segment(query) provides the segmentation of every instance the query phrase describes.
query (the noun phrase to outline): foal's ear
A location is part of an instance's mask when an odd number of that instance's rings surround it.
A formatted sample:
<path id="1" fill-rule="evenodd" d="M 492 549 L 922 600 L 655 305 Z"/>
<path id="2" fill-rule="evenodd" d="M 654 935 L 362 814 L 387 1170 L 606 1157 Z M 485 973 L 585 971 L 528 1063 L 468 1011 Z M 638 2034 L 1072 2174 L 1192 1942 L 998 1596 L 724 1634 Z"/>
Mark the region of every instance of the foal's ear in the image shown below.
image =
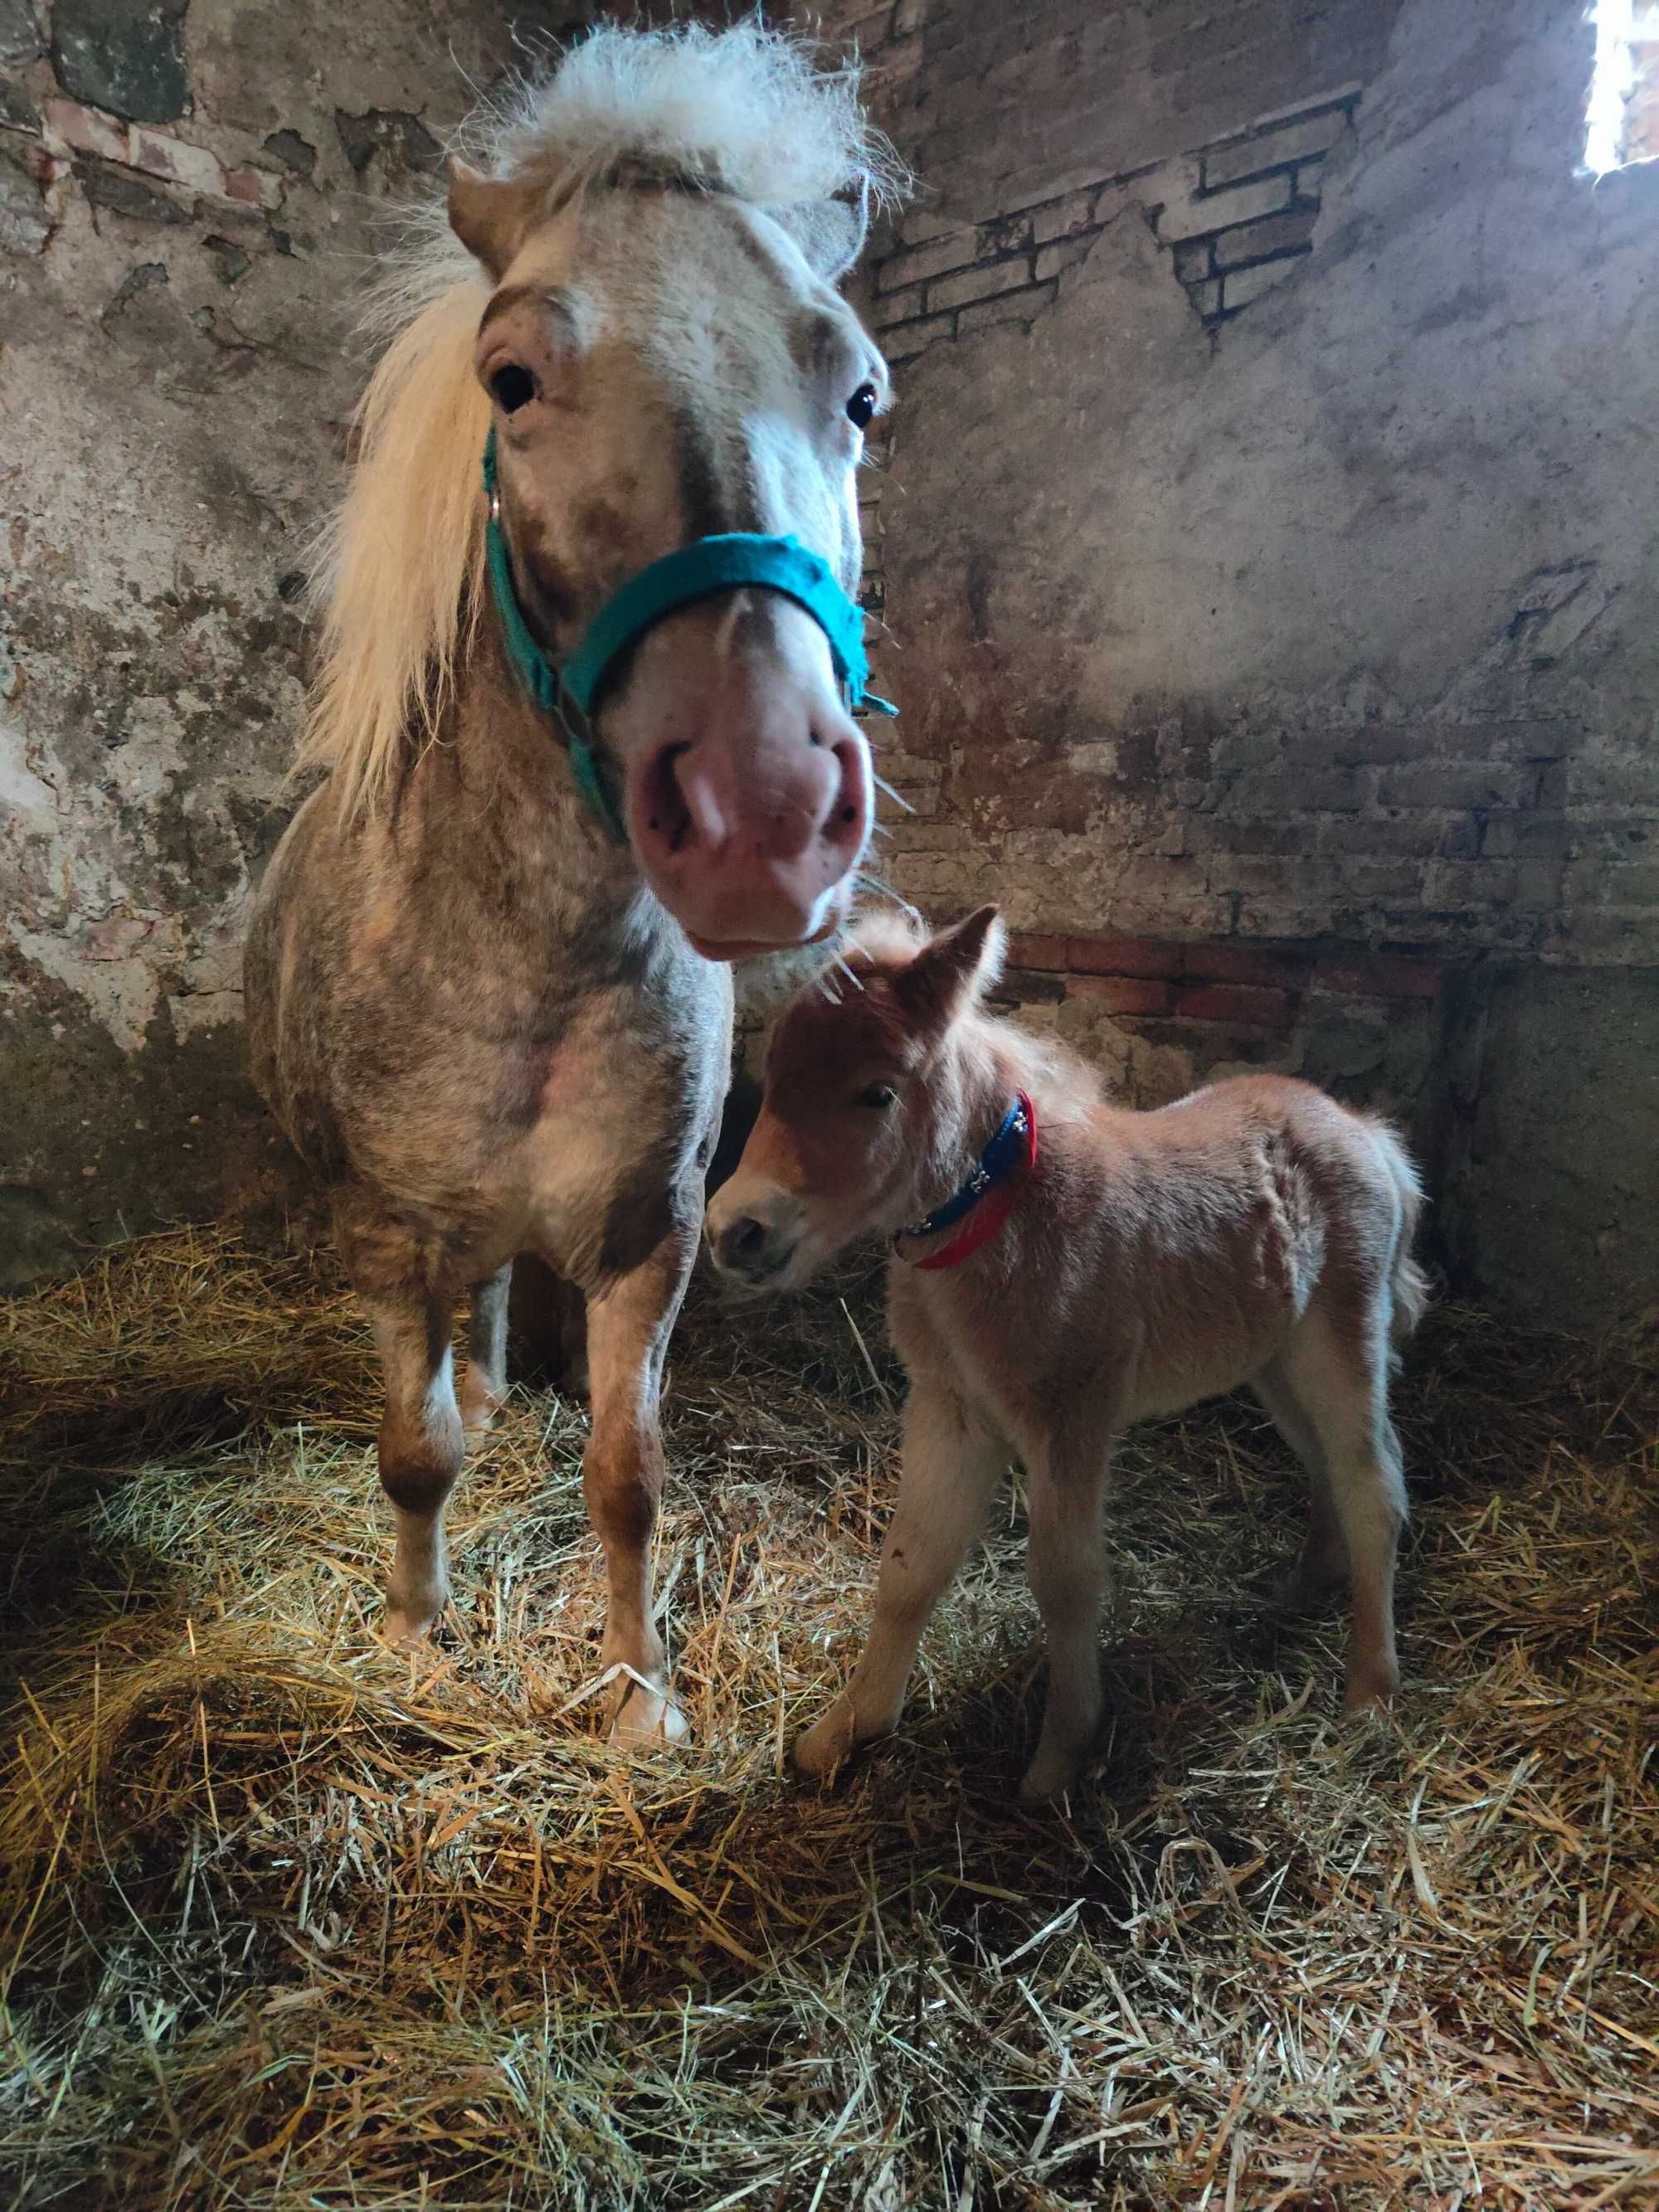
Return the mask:
<path id="1" fill-rule="evenodd" d="M 539 189 L 520 180 L 492 179 L 453 158 L 447 167 L 447 217 L 453 234 L 498 283 L 516 256 L 533 221 L 541 195 Z"/>
<path id="2" fill-rule="evenodd" d="M 765 211 L 794 241 L 814 273 L 831 283 L 837 283 L 856 263 L 863 250 L 868 229 L 868 192 L 863 191 L 855 204 L 836 198 L 768 206 Z"/>
<path id="3" fill-rule="evenodd" d="M 894 992 L 908 1012 L 929 1027 L 945 1028 L 970 1004 L 980 1000 L 1001 973 L 1007 934 L 994 905 L 985 905 L 958 923 L 934 936 L 895 979 Z"/>

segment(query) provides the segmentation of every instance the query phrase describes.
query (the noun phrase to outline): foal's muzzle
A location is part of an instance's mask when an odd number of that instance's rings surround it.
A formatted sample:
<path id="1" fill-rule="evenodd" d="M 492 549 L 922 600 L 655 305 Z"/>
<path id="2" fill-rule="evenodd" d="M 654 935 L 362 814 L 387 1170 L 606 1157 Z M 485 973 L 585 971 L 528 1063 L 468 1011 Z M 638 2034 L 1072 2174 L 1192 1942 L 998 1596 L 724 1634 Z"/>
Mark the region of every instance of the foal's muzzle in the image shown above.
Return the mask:
<path id="1" fill-rule="evenodd" d="M 709 1249 L 718 1272 L 748 1288 L 760 1288 L 775 1282 L 787 1273 L 799 1249 L 805 1224 L 804 1208 L 782 1190 L 737 1192 L 729 1185 L 709 1203 L 706 1222 Z"/>

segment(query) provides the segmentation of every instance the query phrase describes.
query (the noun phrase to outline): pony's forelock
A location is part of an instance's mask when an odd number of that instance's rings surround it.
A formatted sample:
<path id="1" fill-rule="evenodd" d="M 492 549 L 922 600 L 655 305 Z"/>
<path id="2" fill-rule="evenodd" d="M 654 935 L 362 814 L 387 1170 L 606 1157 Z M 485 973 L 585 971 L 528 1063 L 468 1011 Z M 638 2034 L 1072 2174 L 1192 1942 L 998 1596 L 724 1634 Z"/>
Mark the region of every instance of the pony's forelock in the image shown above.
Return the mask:
<path id="1" fill-rule="evenodd" d="M 313 554 L 311 600 L 322 611 L 322 668 L 294 770 L 331 770 L 342 807 L 355 813 L 383 797 L 410 744 L 431 740 L 448 710 L 480 605 L 484 517 L 479 463 L 489 413 L 472 373 L 473 339 L 490 287 L 448 227 L 441 195 L 409 213 L 404 234 L 368 297 L 362 326 L 386 347 L 357 410 L 358 459 L 347 495 L 320 532 Z M 908 184 L 902 165 L 860 109 L 857 63 L 823 69 L 808 43 L 747 20 L 720 32 L 690 22 L 646 33 L 606 25 L 520 75 L 459 129 L 454 149 L 489 174 L 544 185 L 549 206 L 631 160 L 764 207 L 846 197 L 891 204 Z"/>
<path id="2" fill-rule="evenodd" d="M 457 146 L 474 165 L 497 177 L 542 178 L 558 186 L 635 159 L 763 206 L 866 195 L 883 205 L 902 198 L 908 180 L 896 153 L 863 113 L 857 61 L 823 68 L 811 44 L 749 18 L 721 31 L 687 22 L 643 33 L 602 24 L 544 68 L 532 66 L 461 129 Z"/>

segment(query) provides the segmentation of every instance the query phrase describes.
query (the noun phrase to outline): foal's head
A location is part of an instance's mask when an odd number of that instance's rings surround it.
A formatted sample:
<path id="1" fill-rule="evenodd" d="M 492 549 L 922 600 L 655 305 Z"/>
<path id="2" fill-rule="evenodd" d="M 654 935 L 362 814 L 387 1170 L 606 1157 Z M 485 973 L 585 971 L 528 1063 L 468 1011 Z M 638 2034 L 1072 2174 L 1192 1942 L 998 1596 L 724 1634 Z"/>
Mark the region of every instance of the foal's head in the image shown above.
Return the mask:
<path id="1" fill-rule="evenodd" d="M 574 52 L 495 142 L 490 174 L 456 164 L 449 185 L 449 222 L 494 285 L 477 327 L 474 368 L 490 404 L 497 449 L 501 519 L 524 612 L 554 659 L 567 657 L 595 614 L 629 577 L 696 538 L 732 532 L 797 536 L 854 595 L 862 564 L 854 484 L 866 427 L 887 393 L 882 358 L 836 288 L 863 244 L 863 214 L 833 194 L 871 186 L 872 146 L 845 79 L 814 75 L 796 46 L 743 24 L 725 34 L 601 33 Z M 818 938 L 839 923 L 873 814 L 869 750 L 844 707 L 824 633 L 802 609 L 772 589 L 727 590 L 675 612 L 643 635 L 597 709 L 629 842 L 647 881 L 709 957 L 728 958 Z"/>
<path id="2" fill-rule="evenodd" d="M 706 1220 L 711 1251 L 720 1272 L 752 1286 L 793 1289 L 858 1236 L 895 1232 L 946 1195 L 956 1178 L 963 1127 L 990 1073 L 984 1025 L 972 1019 L 983 994 L 1000 969 L 1005 933 L 993 907 L 927 939 L 890 922 L 866 925 L 848 950 L 847 969 L 802 993 L 779 1019 L 768 1048 L 763 1108 L 733 1176 L 712 1199 Z"/>

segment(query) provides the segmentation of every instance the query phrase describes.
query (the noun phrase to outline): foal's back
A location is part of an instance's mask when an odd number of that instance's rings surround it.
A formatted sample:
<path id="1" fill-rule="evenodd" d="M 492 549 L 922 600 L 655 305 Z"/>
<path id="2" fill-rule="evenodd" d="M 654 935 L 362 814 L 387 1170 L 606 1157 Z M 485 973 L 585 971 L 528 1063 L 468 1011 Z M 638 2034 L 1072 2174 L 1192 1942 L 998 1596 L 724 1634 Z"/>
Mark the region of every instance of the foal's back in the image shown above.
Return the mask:
<path id="1" fill-rule="evenodd" d="M 1116 1423 L 1179 1409 L 1249 1380 L 1279 1356 L 1315 1304 L 1334 1328 L 1352 1338 L 1370 1326 L 1377 1301 L 1385 1302 L 1405 1225 L 1398 1168 L 1404 1157 L 1384 1127 L 1295 1079 L 1255 1075 L 1220 1081 L 1164 1108 L 1141 1113 L 1099 1103 L 1084 1118 L 1056 1123 L 1049 1133 L 1050 1173 L 1038 1201 L 1055 1215 L 1050 1254 L 1037 1263 L 1036 1307 L 1052 1304 L 1047 1365 L 1080 1390 L 1104 1393 Z M 1053 1250 L 1082 1255 L 1085 1264 L 1052 1266 Z"/>

